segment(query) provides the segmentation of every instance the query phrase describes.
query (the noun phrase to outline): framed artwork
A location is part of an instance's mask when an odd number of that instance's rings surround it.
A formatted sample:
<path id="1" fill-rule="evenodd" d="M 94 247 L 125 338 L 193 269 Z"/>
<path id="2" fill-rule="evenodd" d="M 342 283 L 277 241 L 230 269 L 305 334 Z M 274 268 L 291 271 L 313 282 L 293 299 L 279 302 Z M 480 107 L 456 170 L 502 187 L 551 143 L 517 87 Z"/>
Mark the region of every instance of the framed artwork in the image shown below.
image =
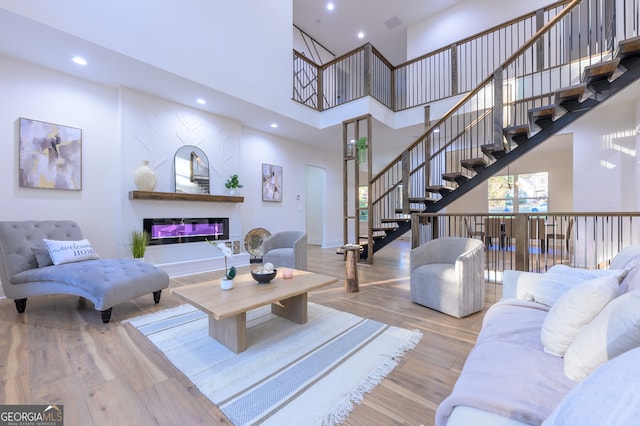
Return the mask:
<path id="1" fill-rule="evenodd" d="M 282 168 L 283 167 L 264 163 L 262 165 L 262 200 L 265 201 L 282 202 Z"/>
<path id="2" fill-rule="evenodd" d="M 19 186 L 23 187 L 74 190 L 82 190 L 82 129 L 28 119 L 19 118 Z"/>

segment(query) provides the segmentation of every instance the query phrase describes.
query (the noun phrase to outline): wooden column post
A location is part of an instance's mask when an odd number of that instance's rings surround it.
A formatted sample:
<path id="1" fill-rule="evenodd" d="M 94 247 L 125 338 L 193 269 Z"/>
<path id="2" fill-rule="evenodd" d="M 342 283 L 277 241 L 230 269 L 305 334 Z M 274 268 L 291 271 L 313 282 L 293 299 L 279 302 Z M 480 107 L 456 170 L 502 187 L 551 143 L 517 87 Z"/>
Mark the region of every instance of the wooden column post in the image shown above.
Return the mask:
<path id="1" fill-rule="evenodd" d="M 360 250 L 360 246 L 354 245 L 347 245 L 342 247 L 346 254 L 346 260 L 345 287 L 345 291 L 351 293 L 359 292 L 358 274 L 357 267 L 357 259 L 359 256 Z"/>

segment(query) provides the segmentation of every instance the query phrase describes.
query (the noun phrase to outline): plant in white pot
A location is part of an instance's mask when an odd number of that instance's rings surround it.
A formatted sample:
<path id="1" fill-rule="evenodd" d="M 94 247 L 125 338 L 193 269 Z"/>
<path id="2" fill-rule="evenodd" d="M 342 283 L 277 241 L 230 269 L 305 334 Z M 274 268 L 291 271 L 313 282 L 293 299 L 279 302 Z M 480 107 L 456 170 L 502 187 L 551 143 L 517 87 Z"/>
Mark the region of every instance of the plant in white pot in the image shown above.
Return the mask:
<path id="1" fill-rule="evenodd" d="M 239 179 L 237 174 L 234 174 L 229 177 L 225 183 L 225 188 L 227 189 L 227 193 L 230 195 L 234 195 L 237 189 L 241 188 L 244 186 L 240 184 Z"/>
<path id="2" fill-rule="evenodd" d="M 218 242 L 205 240 L 210 244 L 218 248 L 222 252 L 224 256 L 225 268 L 225 275 L 222 279 L 220 285 L 222 290 L 229 290 L 233 288 L 233 279 L 235 278 L 237 271 L 235 265 L 229 268 L 227 262 L 227 258 L 232 256 L 233 252 L 231 248 L 226 246 L 223 242 Z"/>

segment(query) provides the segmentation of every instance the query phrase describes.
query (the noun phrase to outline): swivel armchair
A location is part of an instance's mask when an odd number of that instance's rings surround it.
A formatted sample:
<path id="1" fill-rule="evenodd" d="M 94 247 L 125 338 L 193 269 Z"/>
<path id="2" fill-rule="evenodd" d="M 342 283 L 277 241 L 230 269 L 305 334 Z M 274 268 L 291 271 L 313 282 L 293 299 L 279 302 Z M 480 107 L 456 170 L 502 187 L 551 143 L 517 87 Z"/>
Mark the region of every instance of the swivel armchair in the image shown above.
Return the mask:
<path id="1" fill-rule="evenodd" d="M 307 233 L 300 231 L 281 231 L 265 239 L 262 244 L 263 252 L 263 263 L 272 263 L 276 268 L 281 267 L 287 267 L 305 271 L 307 267 Z"/>
<path id="2" fill-rule="evenodd" d="M 483 309 L 485 297 L 484 264 L 484 245 L 482 241 L 476 238 L 449 237 L 435 239 L 411 250 L 410 257 L 410 298 L 413 302 L 458 318 L 466 316 Z"/>

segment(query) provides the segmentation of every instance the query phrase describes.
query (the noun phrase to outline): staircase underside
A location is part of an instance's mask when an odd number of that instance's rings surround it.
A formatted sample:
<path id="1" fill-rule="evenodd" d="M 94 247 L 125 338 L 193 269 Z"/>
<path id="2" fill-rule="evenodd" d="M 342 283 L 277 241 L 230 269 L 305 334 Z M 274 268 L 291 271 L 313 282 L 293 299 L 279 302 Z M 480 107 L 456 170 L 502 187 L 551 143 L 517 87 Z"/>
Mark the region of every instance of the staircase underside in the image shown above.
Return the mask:
<path id="1" fill-rule="evenodd" d="M 510 146 L 515 145 L 513 149 L 495 150 L 494 145 L 484 145 L 481 150 L 491 161 L 481 158 L 467 159 L 461 160 L 461 166 L 471 173 L 443 173 L 442 179 L 451 184 L 427 187 L 425 197 L 410 199 L 410 203 L 415 206 L 421 204 L 425 207 L 416 211 L 427 213 L 436 213 L 461 197 L 510 164 L 572 123 L 621 91 L 640 78 L 640 37 L 622 41 L 614 54 L 614 59 L 593 65 L 585 68 L 581 83 L 575 86 L 560 89 L 556 91 L 553 104 L 529 110 L 528 116 L 529 124 L 504 129 L 504 135 Z M 397 238 L 411 230 L 411 224 L 409 218 L 405 216 L 381 219 L 383 223 L 392 225 L 376 229 L 373 252 L 378 251 Z M 428 194 L 439 194 L 441 198 L 433 198 Z M 395 211 L 396 215 L 403 212 Z"/>

